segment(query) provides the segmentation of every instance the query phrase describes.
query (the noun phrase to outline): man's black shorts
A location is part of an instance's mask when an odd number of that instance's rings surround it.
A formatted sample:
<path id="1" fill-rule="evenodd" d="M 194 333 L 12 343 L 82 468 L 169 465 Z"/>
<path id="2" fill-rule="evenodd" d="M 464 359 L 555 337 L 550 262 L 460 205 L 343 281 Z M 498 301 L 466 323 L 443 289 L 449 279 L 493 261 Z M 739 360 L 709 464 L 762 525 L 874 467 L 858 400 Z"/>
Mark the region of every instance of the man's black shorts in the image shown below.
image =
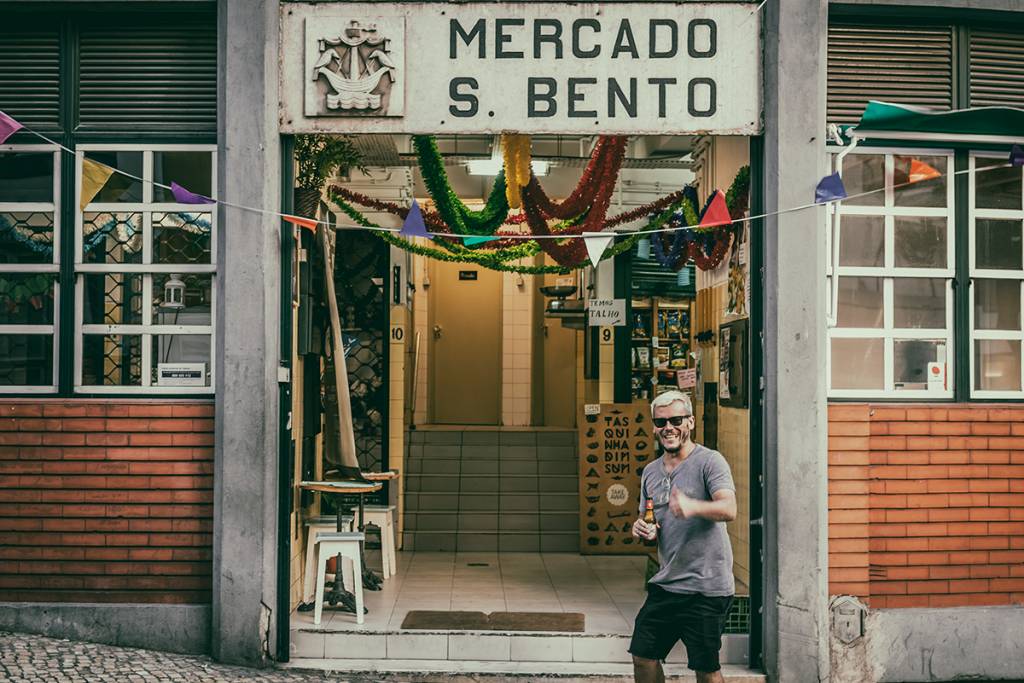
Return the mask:
<path id="1" fill-rule="evenodd" d="M 664 660 L 678 640 L 682 640 L 687 651 L 688 669 L 704 673 L 708 673 L 720 670 L 719 655 L 722 634 L 733 596 L 707 596 L 699 594 L 683 594 L 669 592 L 653 584 L 647 584 L 648 596 L 636 619 L 629 651 L 634 656 L 655 660 Z"/>

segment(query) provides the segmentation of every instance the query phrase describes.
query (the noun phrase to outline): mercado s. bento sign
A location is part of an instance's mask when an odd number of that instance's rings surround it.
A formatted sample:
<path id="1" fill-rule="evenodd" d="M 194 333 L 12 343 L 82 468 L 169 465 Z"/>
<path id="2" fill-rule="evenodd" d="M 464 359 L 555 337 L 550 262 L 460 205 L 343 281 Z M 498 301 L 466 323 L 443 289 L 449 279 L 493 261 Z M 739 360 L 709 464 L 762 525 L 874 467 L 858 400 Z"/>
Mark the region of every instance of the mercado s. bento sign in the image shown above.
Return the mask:
<path id="1" fill-rule="evenodd" d="M 507 131 L 565 133 L 753 134 L 760 131 L 761 110 L 759 16 L 751 3 L 710 2 L 706 3 L 387 3 L 317 2 L 281 4 L 281 131 L 459 133 Z"/>

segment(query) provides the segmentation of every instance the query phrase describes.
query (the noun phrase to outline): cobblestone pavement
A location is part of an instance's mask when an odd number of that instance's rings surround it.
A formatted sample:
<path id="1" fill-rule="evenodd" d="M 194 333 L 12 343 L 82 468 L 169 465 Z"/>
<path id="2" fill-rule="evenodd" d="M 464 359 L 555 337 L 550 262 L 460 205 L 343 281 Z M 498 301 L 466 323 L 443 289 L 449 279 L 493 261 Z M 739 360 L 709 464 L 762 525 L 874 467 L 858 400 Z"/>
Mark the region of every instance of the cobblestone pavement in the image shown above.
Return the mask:
<path id="1" fill-rule="evenodd" d="M 371 678 L 332 675 L 319 672 L 298 672 L 267 669 L 261 670 L 217 664 L 207 657 L 175 654 L 56 639 L 33 635 L 0 632 L 0 680 L 4 683 L 215 683 L 225 682 L 282 683 L 308 683 L 329 681 L 333 683 L 371 683 Z"/>

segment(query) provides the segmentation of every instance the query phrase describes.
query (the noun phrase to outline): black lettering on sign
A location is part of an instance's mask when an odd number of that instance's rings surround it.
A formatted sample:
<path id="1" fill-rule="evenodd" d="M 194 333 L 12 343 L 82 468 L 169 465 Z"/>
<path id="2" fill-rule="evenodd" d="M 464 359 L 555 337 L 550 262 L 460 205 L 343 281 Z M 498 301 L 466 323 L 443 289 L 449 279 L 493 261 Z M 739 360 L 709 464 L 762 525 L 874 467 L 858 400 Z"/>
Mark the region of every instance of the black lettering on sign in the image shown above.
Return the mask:
<path id="1" fill-rule="evenodd" d="M 629 94 L 628 99 L 615 78 L 608 78 L 608 115 L 610 119 L 616 117 L 616 104 L 617 100 L 621 104 L 627 115 L 631 118 L 636 118 L 637 114 L 637 78 L 629 78 Z M 611 337 L 611 331 L 605 328 L 602 332 L 602 340 L 609 341 Z"/>
<path id="2" fill-rule="evenodd" d="M 495 59 L 520 59 L 524 57 L 523 51 L 510 51 L 505 49 L 504 44 L 512 42 L 512 36 L 506 32 L 506 28 L 512 26 L 525 26 L 525 19 L 495 19 Z"/>
<path id="3" fill-rule="evenodd" d="M 449 37 L 450 47 L 450 59 L 454 59 L 458 58 L 456 37 L 459 36 L 468 48 L 474 39 L 478 40 L 478 58 L 483 59 L 486 55 L 485 45 L 486 41 L 486 27 L 485 20 L 481 18 L 475 23 L 468 34 L 456 18 L 450 19 L 450 33 Z"/>
<path id="4" fill-rule="evenodd" d="M 709 78 L 696 78 L 690 80 L 688 87 L 688 100 L 687 104 L 689 115 L 696 117 L 709 117 L 714 115 L 717 107 L 716 94 L 716 84 L 714 80 Z M 698 85 L 707 87 L 707 107 L 700 109 L 696 108 L 697 90 Z"/>
<path id="5" fill-rule="evenodd" d="M 478 113 L 479 107 L 479 102 L 477 96 L 469 92 L 461 92 L 462 86 L 466 86 L 471 90 L 475 91 L 479 87 L 478 82 L 475 78 L 467 77 L 458 77 L 451 80 L 449 86 L 449 92 L 450 100 L 454 103 L 449 106 L 449 111 L 452 116 L 463 118 L 473 117 Z M 468 108 L 459 108 L 456 104 L 468 104 Z"/>
<path id="6" fill-rule="evenodd" d="M 678 51 L 678 25 L 674 20 L 668 19 L 651 19 L 649 26 L 649 56 L 652 58 L 671 58 L 675 57 Z M 659 31 L 659 28 L 663 29 L 667 29 L 667 47 L 660 48 L 659 37 L 663 36 L 666 32 L 663 30 Z"/>
<path id="7" fill-rule="evenodd" d="M 687 48 L 689 56 L 695 58 L 710 58 L 716 55 L 717 49 L 717 25 L 715 21 L 710 19 L 696 19 L 689 22 L 688 29 Z M 697 39 L 696 35 L 698 26 L 707 28 L 708 45 L 707 49 L 701 50 L 696 47 Z"/>
<path id="8" fill-rule="evenodd" d="M 568 80 L 568 97 L 569 101 L 568 110 L 568 116 L 571 118 L 593 118 L 597 117 L 597 110 L 576 110 L 576 103 L 585 100 L 585 94 L 577 91 L 577 86 L 588 85 L 593 85 L 597 83 L 597 78 L 574 78 L 570 77 Z"/>
<path id="9" fill-rule="evenodd" d="M 554 59 L 563 59 L 563 46 L 561 38 L 562 32 L 562 25 L 560 20 L 554 19 L 534 19 L 534 42 L 533 57 L 539 60 L 542 56 L 542 51 L 541 47 L 544 43 L 548 43 L 554 46 Z M 545 29 L 551 29 L 550 33 L 545 32 Z"/>
<path id="10" fill-rule="evenodd" d="M 630 23 L 628 19 L 623 19 L 620 23 L 611 56 L 612 59 L 617 58 L 620 52 L 626 52 L 635 59 L 639 58 L 638 52 Z"/>
<path id="11" fill-rule="evenodd" d="M 580 46 L 580 38 L 581 30 L 585 27 L 590 28 L 595 34 L 600 33 L 601 25 L 599 21 L 594 19 L 578 19 L 573 22 L 572 29 L 572 53 L 574 57 L 581 58 L 595 58 L 599 56 L 601 51 L 600 43 L 595 40 L 592 48 L 588 50 L 583 50 Z"/>
<path id="12" fill-rule="evenodd" d="M 557 83 L 554 78 L 544 77 L 530 77 L 527 82 L 528 88 L 528 118 L 544 118 L 554 116 L 557 112 L 557 104 L 555 98 L 557 90 Z M 542 109 L 538 108 L 538 103 L 545 103 L 546 107 Z M 538 93 L 538 86 L 543 86 L 546 90 Z"/>
<path id="13" fill-rule="evenodd" d="M 475 281 L 478 279 L 477 275 L 478 275 L 477 271 L 473 270 L 459 270 L 459 281 Z"/>
<path id="14" fill-rule="evenodd" d="M 667 114 L 666 99 L 666 85 L 673 85 L 677 82 L 675 78 L 648 78 L 648 83 L 658 87 L 658 118 L 665 118 Z"/>

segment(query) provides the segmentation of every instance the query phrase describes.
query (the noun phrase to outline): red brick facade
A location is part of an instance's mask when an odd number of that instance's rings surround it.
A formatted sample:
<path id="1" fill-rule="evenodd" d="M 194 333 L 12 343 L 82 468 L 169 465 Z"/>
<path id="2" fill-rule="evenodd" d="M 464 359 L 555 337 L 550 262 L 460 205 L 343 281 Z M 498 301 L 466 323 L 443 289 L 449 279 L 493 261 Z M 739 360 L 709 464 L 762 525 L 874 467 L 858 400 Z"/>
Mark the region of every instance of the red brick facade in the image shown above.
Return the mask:
<path id="1" fill-rule="evenodd" d="M 178 603 L 209 603 L 211 599 L 213 467 L 213 402 L 207 401 L 70 400 L 0 399 L 0 592 L 10 601 Z"/>
<path id="2" fill-rule="evenodd" d="M 873 608 L 1024 604 L 1024 405 L 951 405 L 833 404 L 829 406 L 829 581 L 831 594 L 851 594 L 866 599 Z"/>

